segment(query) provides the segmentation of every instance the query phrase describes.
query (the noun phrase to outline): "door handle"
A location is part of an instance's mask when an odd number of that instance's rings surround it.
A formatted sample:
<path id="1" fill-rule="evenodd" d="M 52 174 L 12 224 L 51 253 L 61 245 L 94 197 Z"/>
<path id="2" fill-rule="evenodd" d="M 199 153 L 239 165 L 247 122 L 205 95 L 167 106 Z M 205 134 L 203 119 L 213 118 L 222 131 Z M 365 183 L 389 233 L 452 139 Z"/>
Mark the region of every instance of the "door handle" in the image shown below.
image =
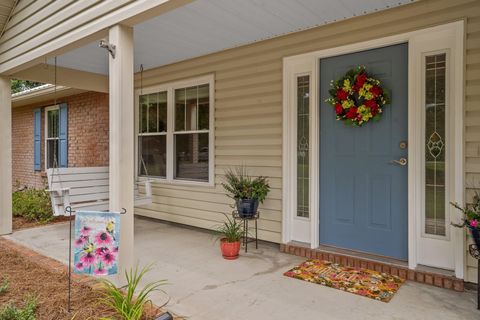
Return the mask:
<path id="1" fill-rule="evenodd" d="M 402 166 L 406 166 L 408 162 L 406 158 L 401 158 L 398 160 L 391 160 L 390 163 L 392 164 L 396 164 Z"/>

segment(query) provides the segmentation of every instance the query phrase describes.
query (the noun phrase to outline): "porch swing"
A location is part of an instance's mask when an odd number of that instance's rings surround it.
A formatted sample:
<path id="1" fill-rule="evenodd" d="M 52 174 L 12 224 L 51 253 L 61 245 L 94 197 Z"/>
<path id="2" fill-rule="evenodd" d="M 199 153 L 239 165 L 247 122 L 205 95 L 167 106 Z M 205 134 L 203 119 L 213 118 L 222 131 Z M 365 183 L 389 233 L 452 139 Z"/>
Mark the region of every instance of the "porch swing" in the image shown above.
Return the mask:
<path id="1" fill-rule="evenodd" d="M 57 148 L 53 148 L 53 167 L 47 169 L 48 191 L 51 198 L 52 208 L 55 216 L 65 215 L 65 208 L 70 206 L 73 211 L 83 210 L 88 211 L 103 211 L 109 209 L 109 167 L 82 167 L 60 168 L 58 163 Z M 136 181 L 134 187 L 134 206 L 138 206 L 147 205 L 152 203 L 152 191 L 151 180 L 142 156 L 139 157 L 147 178 L 143 181 Z M 54 105 L 57 105 L 57 60 L 55 56 L 54 73 Z M 144 188 L 144 193 L 139 192 L 142 184 Z"/>

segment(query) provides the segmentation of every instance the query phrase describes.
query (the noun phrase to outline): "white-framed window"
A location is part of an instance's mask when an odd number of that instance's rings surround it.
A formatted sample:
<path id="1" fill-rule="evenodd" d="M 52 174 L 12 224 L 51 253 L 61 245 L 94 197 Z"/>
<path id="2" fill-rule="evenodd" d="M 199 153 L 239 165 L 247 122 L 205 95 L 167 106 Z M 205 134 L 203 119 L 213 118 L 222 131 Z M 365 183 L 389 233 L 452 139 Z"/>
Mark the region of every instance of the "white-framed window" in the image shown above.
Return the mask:
<path id="1" fill-rule="evenodd" d="M 59 156 L 60 152 L 59 148 L 60 136 L 60 113 L 59 106 L 53 106 L 45 108 L 45 163 L 46 169 L 57 167 L 59 167 L 60 158 Z"/>
<path id="2" fill-rule="evenodd" d="M 139 177 L 147 177 L 170 183 L 178 183 L 208 185 L 214 184 L 214 83 L 213 75 L 190 79 L 137 90 L 136 94 L 137 114 L 136 127 L 137 139 L 137 173 Z"/>

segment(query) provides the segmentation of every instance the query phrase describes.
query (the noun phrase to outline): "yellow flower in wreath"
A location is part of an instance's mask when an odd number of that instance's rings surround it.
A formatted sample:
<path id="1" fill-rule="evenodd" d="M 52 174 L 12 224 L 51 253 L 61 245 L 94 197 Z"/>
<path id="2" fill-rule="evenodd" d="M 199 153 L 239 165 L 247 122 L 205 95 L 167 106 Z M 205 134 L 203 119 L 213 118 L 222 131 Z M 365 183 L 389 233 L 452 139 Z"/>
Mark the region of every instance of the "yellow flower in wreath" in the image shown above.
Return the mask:
<path id="1" fill-rule="evenodd" d="M 352 87 L 351 83 L 349 79 L 345 79 L 343 83 L 343 90 L 347 92 L 351 92 L 352 88 Z"/>
<path id="2" fill-rule="evenodd" d="M 354 107 L 354 101 L 352 100 L 344 100 L 343 102 L 342 100 L 342 105 L 343 109 L 347 109 L 352 107 L 353 105 Z"/>

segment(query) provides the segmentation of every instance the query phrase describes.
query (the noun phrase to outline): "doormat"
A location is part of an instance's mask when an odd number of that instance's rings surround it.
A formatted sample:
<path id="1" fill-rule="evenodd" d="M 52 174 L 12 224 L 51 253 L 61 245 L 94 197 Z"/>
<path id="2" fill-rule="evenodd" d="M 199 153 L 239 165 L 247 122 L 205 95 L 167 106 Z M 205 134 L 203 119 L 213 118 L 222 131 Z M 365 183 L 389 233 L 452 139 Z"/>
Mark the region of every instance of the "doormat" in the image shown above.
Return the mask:
<path id="1" fill-rule="evenodd" d="M 339 264 L 326 261 L 311 259 L 292 269 L 284 273 L 285 276 L 334 288 L 373 299 L 384 302 L 389 302 L 405 280 L 396 276 L 367 269 L 348 267 Z"/>

